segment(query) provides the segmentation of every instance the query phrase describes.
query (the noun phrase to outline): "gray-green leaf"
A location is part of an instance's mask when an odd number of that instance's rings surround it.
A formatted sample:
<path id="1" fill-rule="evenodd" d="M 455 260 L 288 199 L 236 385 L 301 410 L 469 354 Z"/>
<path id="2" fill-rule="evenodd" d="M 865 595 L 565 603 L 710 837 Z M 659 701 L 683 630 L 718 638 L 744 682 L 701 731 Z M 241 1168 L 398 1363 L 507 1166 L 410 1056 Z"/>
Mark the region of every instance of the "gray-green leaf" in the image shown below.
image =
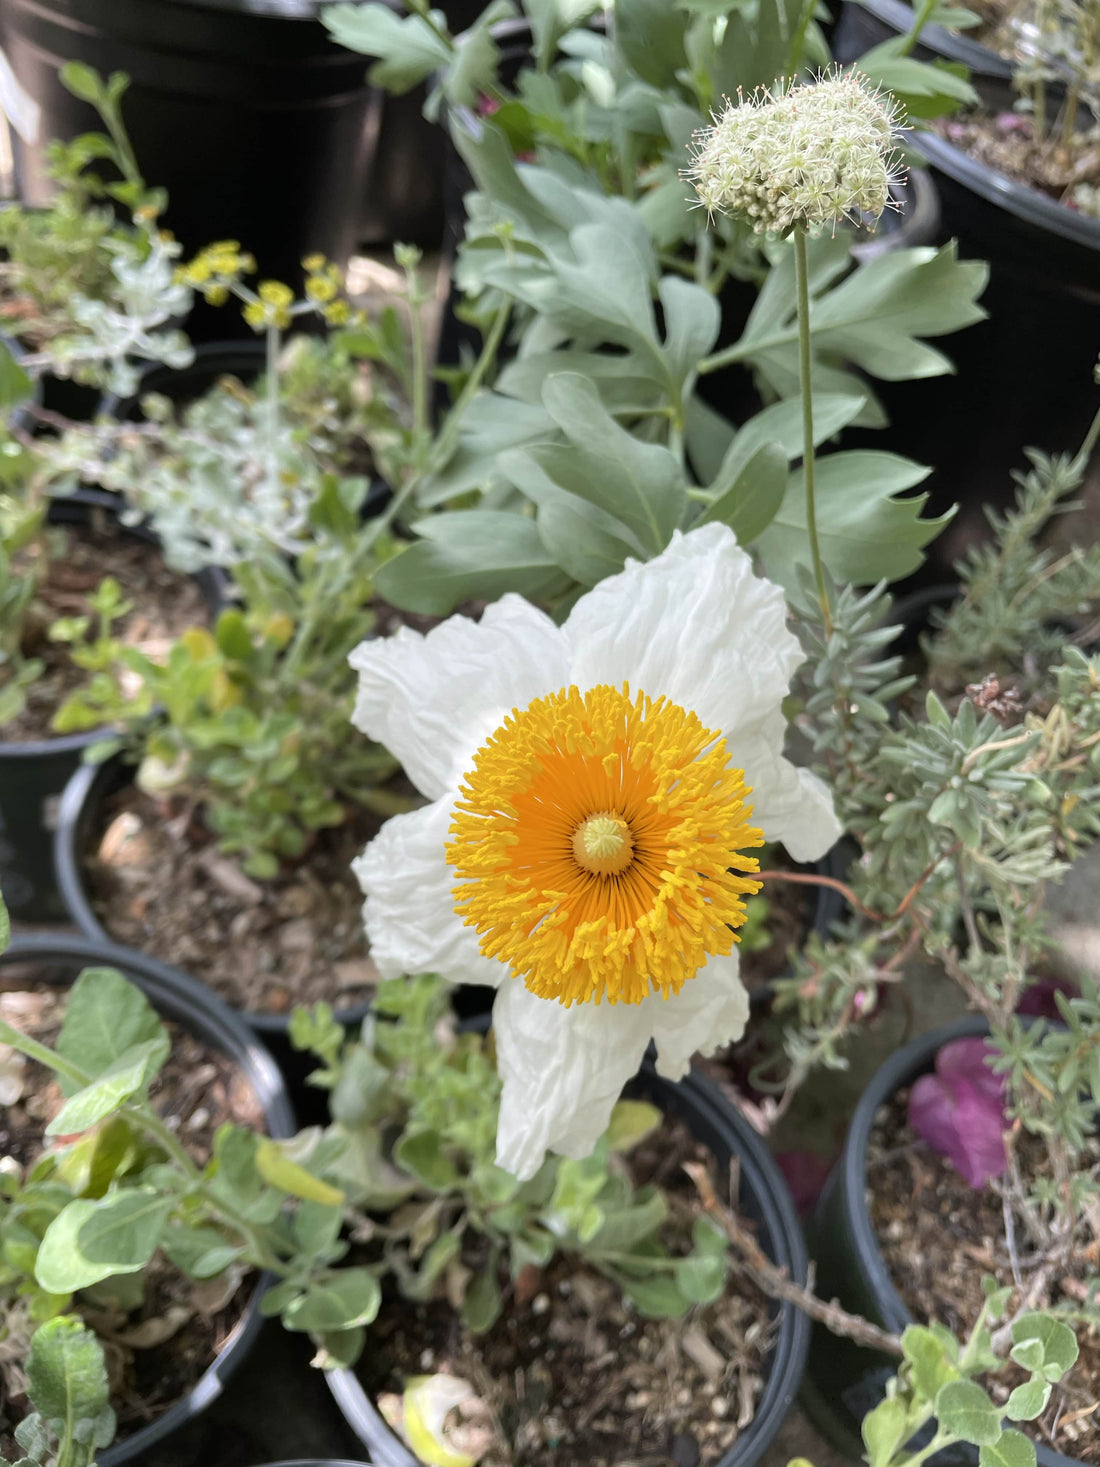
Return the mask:
<path id="1" fill-rule="evenodd" d="M 77 1199 L 70 1203 L 48 1226 L 38 1252 L 35 1273 L 39 1286 L 56 1295 L 74 1292 L 115 1274 L 136 1272 L 149 1261 L 158 1244 L 161 1229 L 175 1202 L 171 1197 L 163 1197 L 151 1188 L 141 1187 L 113 1193 L 99 1200 Z"/>
<path id="2" fill-rule="evenodd" d="M 62 1026 L 56 1046 L 58 1053 L 92 1076 L 98 1076 L 135 1045 L 166 1037 L 166 1031 L 152 1006 L 138 987 L 113 968 L 88 968 L 81 973 L 69 992 Z M 63 1080 L 62 1087 L 68 1095 L 81 1087 Z"/>
<path id="3" fill-rule="evenodd" d="M 952 1433 L 966 1442 L 979 1446 L 996 1444 L 1002 1435 L 1001 1414 L 983 1388 L 973 1380 L 957 1380 L 943 1386 L 936 1396 L 934 1409 L 941 1428 Z"/>
<path id="4" fill-rule="evenodd" d="M 163 1065 L 170 1051 L 170 1043 L 167 1033 L 163 1032 L 157 1037 L 134 1045 L 108 1067 L 90 1085 L 74 1093 L 46 1128 L 48 1136 L 65 1136 L 82 1132 L 113 1112 L 130 1097 L 144 1090 Z"/>

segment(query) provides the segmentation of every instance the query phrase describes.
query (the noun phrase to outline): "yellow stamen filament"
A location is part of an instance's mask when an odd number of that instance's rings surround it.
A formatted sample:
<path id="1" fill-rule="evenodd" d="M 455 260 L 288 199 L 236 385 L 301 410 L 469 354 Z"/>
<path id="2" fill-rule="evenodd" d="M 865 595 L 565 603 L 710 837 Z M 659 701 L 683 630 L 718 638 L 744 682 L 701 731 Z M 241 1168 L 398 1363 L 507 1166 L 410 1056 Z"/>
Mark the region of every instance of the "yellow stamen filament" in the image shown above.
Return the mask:
<path id="1" fill-rule="evenodd" d="M 689 711 L 667 700 L 602 685 L 582 693 L 572 686 L 513 712 L 478 751 L 456 806 L 445 856 L 460 879 L 454 890 L 456 912 L 481 935 L 481 952 L 506 962 L 532 992 L 568 1005 L 586 1000 L 636 1003 L 655 991 L 668 998 L 713 955 L 729 954 L 745 915 L 743 898 L 761 885 L 741 874 L 758 870 L 758 862 L 743 851 L 763 844 L 763 833 L 751 825 L 743 772 L 732 767 L 724 741 Z"/>

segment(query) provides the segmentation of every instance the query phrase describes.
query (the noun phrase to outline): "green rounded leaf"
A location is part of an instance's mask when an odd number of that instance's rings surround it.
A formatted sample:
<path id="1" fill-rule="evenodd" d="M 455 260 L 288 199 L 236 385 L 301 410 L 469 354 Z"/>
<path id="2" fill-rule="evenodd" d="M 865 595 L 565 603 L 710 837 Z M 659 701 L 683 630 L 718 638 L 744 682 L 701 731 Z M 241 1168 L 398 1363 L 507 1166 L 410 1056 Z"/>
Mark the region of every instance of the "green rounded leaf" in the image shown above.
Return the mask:
<path id="1" fill-rule="evenodd" d="M 290 1330 L 327 1333 L 346 1330 L 371 1323 L 376 1317 L 381 1300 L 381 1290 L 377 1278 L 367 1268 L 347 1268 L 334 1274 L 323 1282 L 314 1282 L 308 1290 L 285 1307 L 282 1316 L 284 1325 Z"/>
<path id="2" fill-rule="evenodd" d="M 1052 1389 L 1051 1385 L 1040 1377 L 1035 1377 L 1012 1390 L 1005 1407 L 1005 1415 L 1012 1421 L 1028 1421 L 1037 1419 L 1045 1409 Z"/>
<path id="3" fill-rule="evenodd" d="M 981 1445 L 979 1455 L 979 1467 L 1035 1467 L 1037 1458 L 1034 1444 L 1027 1436 L 1014 1428 L 1005 1429 L 996 1443 Z"/>
<path id="4" fill-rule="evenodd" d="M 941 1428 L 952 1433 L 964 1441 L 979 1446 L 996 1444 L 1002 1435 L 1001 1413 L 994 1405 L 986 1391 L 973 1380 L 956 1380 L 942 1387 L 935 1398 L 934 1410 Z"/>

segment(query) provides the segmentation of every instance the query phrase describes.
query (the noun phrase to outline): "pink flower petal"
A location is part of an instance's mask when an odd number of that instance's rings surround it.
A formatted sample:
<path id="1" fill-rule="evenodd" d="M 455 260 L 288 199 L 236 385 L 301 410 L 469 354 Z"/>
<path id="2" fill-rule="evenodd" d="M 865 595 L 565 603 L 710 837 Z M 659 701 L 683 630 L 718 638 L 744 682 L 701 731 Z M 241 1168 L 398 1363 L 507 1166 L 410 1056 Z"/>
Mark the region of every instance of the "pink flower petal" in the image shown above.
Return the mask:
<path id="1" fill-rule="evenodd" d="M 972 1187 L 981 1187 L 1004 1172 L 1006 1162 L 1003 1135 L 1005 1120 L 1002 1104 L 983 1088 L 958 1075 L 929 1074 L 918 1079 L 911 1090 L 908 1115 L 911 1128 L 935 1150 L 945 1157 Z"/>

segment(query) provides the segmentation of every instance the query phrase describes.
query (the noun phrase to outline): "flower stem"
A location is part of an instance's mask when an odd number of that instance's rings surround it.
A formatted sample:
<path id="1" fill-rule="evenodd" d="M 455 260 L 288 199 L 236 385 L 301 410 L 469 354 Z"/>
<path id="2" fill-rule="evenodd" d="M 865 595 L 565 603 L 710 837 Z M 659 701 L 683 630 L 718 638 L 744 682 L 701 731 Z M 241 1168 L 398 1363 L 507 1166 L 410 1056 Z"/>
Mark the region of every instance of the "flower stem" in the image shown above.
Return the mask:
<path id="1" fill-rule="evenodd" d="M 814 577 L 826 635 L 832 631 L 832 620 L 820 548 L 816 513 L 814 435 L 812 388 L 812 363 L 806 231 L 803 226 L 795 226 L 794 238 L 800 378 L 803 428 L 803 470 L 805 486 L 807 523 Z"/>

